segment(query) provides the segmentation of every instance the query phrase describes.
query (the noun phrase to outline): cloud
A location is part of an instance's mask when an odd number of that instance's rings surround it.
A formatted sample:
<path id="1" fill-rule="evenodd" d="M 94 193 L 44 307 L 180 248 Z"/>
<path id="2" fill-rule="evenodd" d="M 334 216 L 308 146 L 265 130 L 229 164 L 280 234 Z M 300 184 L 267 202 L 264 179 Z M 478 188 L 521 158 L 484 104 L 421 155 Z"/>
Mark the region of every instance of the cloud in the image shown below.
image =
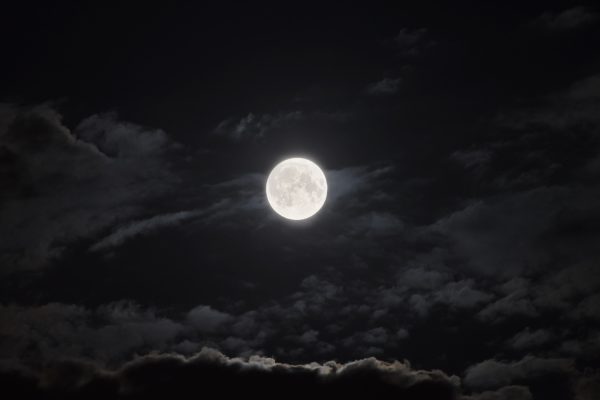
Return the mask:
<path id="1" fill-rule="evenodd" d="M 241 118 L 237 117 L 230 117 L 220 122 L 213 131 L 214 135 L 226 138 L 234 142 L 240 142 L 261 141 L 270 133 L 276 130 L 284 129 L 298 125 L 310 121 L 341 123 L 347 122 L 352 117 L 348 112 L 333 111 L 329 112 L 317 111 L 308 111 L 295 110 L 291 111 L 272 113 L 264 113 L 260 114 L 251 112 Z"/>
<path id="2" fill-rule="evenodd" d="M 600 398 L 600 372 L 596 371 L 590 371 L 579 378 L 575 386 L 575 400 L 594 400 Z"/>
<path id="3" fill-rule="evenodd" d="M 370 166 L 348 167 L 340 169 L 326 171 L 328 183 L 328 196 L 327 201 L 336 201 L 343 197 L 348 198 L 348 196 L 360 191 L 373 187 L 382 186 L 381 181 L 387 177 L 394 169 L 393 165 L 377 165 L 375 166 Z M 351 201 L 345 204 L 357 205 Z M 374 194 L 384 194 L 380 192 Z"/>
<path id="4" fill-rule="evenodd" d="M 372 357 L 344 363 L 333 361 L 321 363 L 295 364 L 281 363 L 272 358 L 258 355 L 231 358 L 212 348 L 203 347 L 200 351 L 188 357 L 175 354 L 156 353 L 138 357 L 113 369 L 107 369 L 92 363 L 75 360 L 60 360 L 34 370 L 1 369 L 0 379 L 6 392 L 58 398 L 122 398 L 126 399 L 188 395 L 195 392 L 214 393 L 227 397 L 260 393 L 263 398 L 287 398 L 330 397 L 399 398 L 407 400 L 532 400 L 532 393 L 527 386 L 510 385 L 491 390 L 465 395 L 461 394 L 460 379 L 439 370 L 413 369 L 407 361 L 385 362 Z M 598 392 L 598 376 L 591 373 L 582 376 L 576 381 L 575 392 L 578 400 L 593 399 Z M 545 368 L 544 373 L 554 369 Z M 531 370 L 524 375 L 532 375 Z"/>
<path id="5" fill-rule="evenodd" d="M 519 386 L 513 385 L 511 386 L 506 386 L 494 391 L 485 391 L 481 393 L 470 396 L 465 396 L 461 398 L 464 400 L 532 400 L 533 398 L 532 394 L 528 387 L 524 386 Z"/>
<path id="6" fill-rule="evenodd" d="M 418 28 L 414 29 L 406 28 L 402 28 L 394 38 L 395 43 L 402 53 L 403 55 L 412 56 L 419 54 L 425 47 L 428 47 L 434 44 L 434 42 L 426 39 L 428 32 L 427 28 Z"/>
<path id="7" fill-rule="evenodd" d="M 118 387 L 112 388 L 122 395 L 133 388 L 135 393 L 159 390 L 151 376 L 160 375 L 165 387 L 177 387 L 179 376 L 194 377 L 194 383 L 204 379 L 202 370 L 211 376 L 224 368 L 232 373 L 227 380 L 233 385 L 239 377 L 259 371 L 269 375 L 268 382 L 277 385 L 286 374 L 314 375 L 313 390 L 327 390 L 328 385 L 346 387 L 345 378 L 359 379 L 371 377 L 400 391 L 410 398 L 432 398 L 415 388 L 425 383 L 451 390 L 452 399 L 481 399 L 527 398 L 528 389 L 524 387 L 515 388 L 510 385 L 555 375 L 579 376 L 570 359 L 527 356 L 519 361 L 509 362 L 492 359 L 475 364 L 467 369 L 464 381 L 468 388 L 475 390 L 496 390 L 459 397 L 460 379 L 442 372 L 413 370 L 406 361 L 383 362 L 372 358 L 345 363 L 308 361 L 304 364 L 288 364 L 263 356 L 268 341 L 279 339 L 278 346 L 287 343 L 278 353 L 287 357 L 306 358 L 333 354 L 334 346 L 327 342 L 331 334 L 328 327 L 301 329 L 310 325 L 311 315 L 328 319 L 334 309 L 338 319 L 357 317 L 358 309 L 350 310 L 347 315 L 338 307 L 328 307 L 331 302 L 344 301 L 339 288 L 314 277 L 305 281 L 306 296 L 291 296 L 297 301 L 286 308 L 283 303 L 265 306 L 259 310 L 233 315 L 205 305 L 195 307 L 178 318 L 160 316 L 158 311 L 146 309 L 127 301 L 111 303 L 90 309 L 79 306 L 54 303 L 38 307 L 0 306 L 0 335 L 4 338 L 0 347 L 0 371 L 14 383 L 21 379 L 32 379 L 47 391 L 68 390 L 76 393 L 86 387 L 97 388 L 97 379 L 114 378 Z M 411 339 L 406 328 L 392 329 L 388 323 L 356 332 L 335 344 L 353 349 L 354 354 L 372 355 L 385 354 L 395 345 Z M 200 348 L 207 345 L 238 354 L 241 358 L 229 358 L 216 350 Z M 177 367 L 153 370 L 158 365 Z M 196 371 L 195 364 L 199 363 L 204 367 Z M 284 378 L 288 385 L 295 384 L 295 377 L 291 382 Z M 132 375 L 137 377 L 136 381 L 128 381 Z M 214 376 L 206 380 L 211 385 Z M 192 354 L 186 358 L 180 354 Z"/>
<path id="8" fill-rule="evenodd" d="M 470 308 L 480 304 L 485 303 L 492 299 L 493 295 L 474 288 L 474 281 L 470 279 L 456 282 L 450 282 L 444 287 L 434 294 L 436 302 L 444 303 L 457 308 Z"/>
<path id="9" fill-rule="evenodd" d="M 573 337 L 567 340 L 563 340 L 558 349 L 558 352 L 563 355 L 567 355 L 582 360 L 596 360 L 600 355 L 600 331 L 590 329 L 584 330 L 584 334 L 576 337 Z"/>
<path id="10" fill-rule="evenodd" d="M 71 396 L 102 393 L 104 398 L 137 398 L 150 395 L 156 397 L 169 395 L 188 394 L 201 387 L 205 393 L 218 393 L 222 396 L 244 393 L 262 393 L 265 398 L 280 398 L 285 393 L 285 397 L 302 398 L 316 395 L 342 397 L 353 395 L 371 396 L 394 396 L 406 399 L 456 399 L 457 393 L 458 377 L 449 376 L 440 371 L 414 370 L 408 364 L 397 361 L 390 363 L 371 358 L 345 363 L 330 362 L 298 365 L 280 363 L 271 358 L 256 356 L 245 358 L 230 358 L 213 349 L 203 348 L 200 352 L 188 358 L 176 355 L 162 354 L 144 356 L 125 364 L 116 370 L 104 370 L 93 365 L 75 361 L 56 363 L 37 374 L 21 375 L 11 381 L 11 386 L 37 380 L 40 392 L 56 396 L 67 395 Z"/>
<path id="11" fill-rule="evenodd" d="M 506 343 L 513 349 L 522 350 L 534 348 L 541 346 L 548 343 L 554 339 L 554 335 L 549 330 L 545 329 L 540 329 L 533 331 L 527 328 L 522 331 L 518 333 Z"/>
<path id="12" fill-rule="evenodd" d="M 495 323 L 503 322 L 512 317 L 525 317 L 533 319 L 547 312 L 566 312 L 572 320 L 581 321 L 597 318 L 597 297 L 595 293 L 600 287 L 600 281 L 593 256 L 583 261 L 551 271 L 545 271 L 541 277 L 532 282 L 520 277 L 510 279 L 499 285 L 493 289 L 501 296 L 495 301 L 490 303 L 478 313 L 478 318 L 484 321 Z M 525 330 L 519 338 L 513 338 L 513 344 L 519 347 L 519 343 L 524 346 L 530 340 L 537 341 L 543 339 L 552 339 L 554 335 L 545 331 L 533 331 Z"/>
<path id="13" fill-rule="evenodd" d="M 534 322 L 545 313 L 566 312 L 573 323 L 594 321 L 597 310 L 598 299 L 594 297 L 600 285 L 596 268 L 598 257 L 597 245 L 600 208 L 592 199 L 597 198 L 600 189 L 597 184 L 598 170 L 593 167 L 600 151 L 597 141 L 600 124 L 597 111 L 600 97 L 598 74 L 593 74 L 549 95 L 536 107 L 514 111 L 498 120 L 501 137 L 452 154 L 451 158 L 466 166 L 464 172 L 476 187 L 475 193 L 462 209 L 440 219 L 431 228 L 449 241 L 442 245 L 465 262 L 458 267 L 467 274 L 479 274 L 504 283 L 492 288 L 497 297 L 476 314 L 483 323 L 510 324 L 518 319 L 531 321 L 531 326 L 540 326 Z M 523 351 L 553 343 L 544 331 L 524 331 L 508 345 L 514 351 Z M 425 312 L 429 304 L 427 296 L 419 294 L 411 298 L 421 312 Z M 575 352 L 575 348 L 569 343 L 569 348 Z"/>
<path id="14" fill-rule="evenodd" d="M 125 241 L 135 237 L 153 232 L 164 227 L 176 225 L 182 221 L 200 216 L 202 213 L 201 209 L 191 211 L 182 211 L 173 213 L 157 215 L 146 219 L 131 222 L 126 225 L 119 228 L 90 247 L 90 250 L 94 251 L 103 250 L 122 245 Z"/>
<path id="15" fill-rule="evenodd" d="M 447 272 L 429 269 L 423 266 L 417 266 L 419 267 L 410 268 L 403 271 L 399 274 L 398 280 L 399 284 L 411 288 L 432 290 L 440 288 L 444 283 L 450 280 L 450 276 Z"/>
<path id="16" fill-rule="evenodd" d="M 451 159 L 455 160 L 462 164 L 466 168 L 481 168 L 485 167 L 490 163 L 492 155 L 489 149 L 474 149 L 473 150 L 457 151 L 451 154 Z"/>
<path id="17" fill-rule="evenodd" d="M 539 16 L 534 22 L 533 24 L 550 31 L 567 31 L 581 28 L 590 25 L 598 19 L 598 14 L 588 8 L 581 6 L 577 6 L 572 8 L 564 10 L 558 13 L 546 12 Z"/>
<path id="18" fill-rule="evenodd" d="M 0 335 L 4 338 L 0 347 L 0 365 L 18 365 L 33 366 L 64 358 L 87 359 L 103 364 L 109 364 L 121 361 L 131 356 L 134 351 L 147 351 L 157 348 L 164 348 L 183 332 L 184 326 L 170 319 L 158 316 L 152 309 L 144 309 L 130 302 L 120 301 L 100 306 L 95 309 L 88 309 L 82 306 L 54 303 L 33 307 L 10 305 L 0 305 Z"/>
<path id="19" fill-rule="evenodd" d="M 490 142 L 476 146 L 472 146 L 467 150 L 455 153 L 455 159 L 467 166 L 471 160 L 462 156 L 466 152 L 467 154 L 474 153 L 473 162 L 478 163 L 477 153 L 482 152 L 487 155 L 488 161 L 481 165 L 486 168 L 470 168 L 467 172 L 473 174 L 477 184 L 491 192 L 540 189 L 544 187 L 562 190 L 566 196 L 563 201 L 569 208 L 580 207 L 587 207 L 589 214 L 595 216 L 590 221 L 595 220 L 597 212 L 592 206 L 583 206 L 583 202 L 598 191 L 598 185 L 592 180 L 600 173 L 600 149 L 597 142 L 598 133 L 600 133 L 600 115 L 597 111 L 600 104 L 600 78 L 598 74 L 593 74 L 575 81 L 561 90 L 545 95 L 537 106 L 511 110 L 500 114 L 495 121 L 502 137 Z M 573 177 L 567 180 L 566 176 Z"/>
<path id="20" fill-rule="evenodd" d="M 572 135 L 573 130 L 584 128 L 588 132 L 597 133 L 600 128 L 600 116 L 597 110 L 600 103 L 600 74 L 596 73 L 575 81 L 568 87 L 547 97 L 542 105 L 534 108 L 504 113 L 498 116 L 497 120 L 503 126 L 522 131 L 527 130 L 531 139 L 539 136 L 530 134 L 542 128 L 547 132 L 551 132 Z"/>
<path id="21" fill-rule="evenodd" d="M 58 303 L 51 303 L 39 306 L 20 306 L 14 305 L 0 306 L 0 334 L 3 338 L 0 348 L 0 365 L 22 365 L 30 366 L 64 357 L 94 361 L 104 365 L 114 365 L 135 354 L 151 351 L 176 351 L 188 354 L 207 344 L 238 354 L 254 354 L 266 351 L 293 358 L 305 358 L 313 354 L 331 354 L 336 348 L 328 342 L 329 334 L 323 339 L 319 330 L 310 328 L 310 321 L 332 312 L 331 304 L 337 304 L 344 299 L 339 288 L 321 279 L 310 277 L 302 281 L 303 292 L 298 292 L 281 302 L 263 306 L 258 309 L 235 314 L 222 311 L 206 305 L 199 305 L 184 313 L 175 313 L 168 317 L 156 310 L 143 308 L 131 302 L 123 301 L 102 305 L 94 308 Z M 369 348 L 376 345 L 395 346 L 393 342 L 408 338 L 408 331 L 402 327 L 391 333 L 381 327 L 374 327 L 353 338 L 352 342 L 366 352 L 354 351 L 359 356 L 367 354 Z M 304 348 L 309 342 L 312 350 L 303 355 Z"/>
<path id="22" fill-rule="evenodd" d="M 145 203 L 162 196 L 178 182 L 167 162 L 167 154 L 178 147 L 162 131 L 149 129 L 133 124 L 118 121 L 114 114 L 95 115 L 83 120 L 73 132 L 62 124 L 60 114 L 47 104 L 28 108 L 8 105 L 0 105 L 0 176 L 7 178 L 0 201 L 0 234 L 3 238 L 0 248 L 1 272 L 5 273 L 17 270 L 29 270 L 42 268 L 61 254 L 63 248 L 77 240 L 91 237 L 119 221 L 123 221 L 142 213 Z"/>
<path id="23" fill-rule="evenodd" d="M 236 178 L 212 184 L 202 185 L 205 197 L 218 199 L 211 204 L 203 208 L 159 214 L 143 219 L 131 221 L 116 227 L 112 232 L 95 243 L 90 247 L 90 251 L 106 251 L 122 245 L 127 241 L 134 238 L 154 233 L 164 228 L 178 226 L 189 220 L 191 225 L 202 226 L 210 225 L 229 224 L 242 223 L 246 221 L 239 218 L 252 218 L 256 220 L 265 217 L 261 215 L 250 215 L 261 209 L 266 210 L 267 206 L 263 190 L 265 175 L 256 173 L 246 173 Z"/>
<path id="24" fill-rule="evenodd" d="M 78 241 L 91 239 L 101 234 L 106 234 L 90 246 L 91 251 L 110 250 L 133 238 L 145 235 L 202 216 L 206 217 L 195 226 L 210 224 L 244 224 L 247 220 L 233 217 L 262 208 L 266 209 L 262 191 L 264 176 L 260 174 L 247 174 L 233 180 L 203 186 L 209 200 L 214 197 L 219 200 L 200 209 L 155 213 L 162 197 L 172 192 L 181 181 L 170 163 L 169 156 L 180 147 L 162 131 L 120 121 L 114 113 L 91 116 L 85 119 L 72 131 L 62 124 L 60 115 L 50 106 L 27 108 L 5 105 L 0 108 L 0 177 L 6 177 L 6 187 L 1 201 L 0 216 L 3 220 L 0 231 L 5 239 L 0 245 L 3 272 L 42 268 L 61 255 L 63 249 Z"/>
<path id="25" fill-rule="evenodd" d="M 135 124 L 118 121 L 116 113 L 106 113 L 108 114 L 93 115 L 83 120 L 77 127 L 75 133 L 79 139 L 93 144 L 103 153 L 112 158 L 135 158 L 159 154 L 163 152 L 170 146 L 176 146 L 170 140 L 164 131 L 157 129 L 147 129 Z"/>
<path id="26" fill-rule="evenodd" d="M 513 292 L 489 304 L 477 314 L 478 318 L 484 321 L 496 323 L 503 321 L 509 317 L 516 316 L 522 316 L 534 318 L 539 316 L 539 311 L 528 296 L 528 293 L 518 292 Z"/>
<path id="27" fill-rule="evenodd" d="M 465 374 L 464 382 L 468 387 L 480 389 L 496 388 L 509 385 L 515 382 L 554 374 L 563 375 L 569 375 L 575 371 L 573 361 L 569 359 L 557 358 L 540 358 L 533 356 L 526 356 L 519 361 L 509 362 L 500 361 L 493 359 L 487 360 L 474 365 L 468 368 Z"/>
<path id="28" fill-rule="evenodd" d="M 412 312 L 425 319 L 429 314 L 430 309 L 435 305 L 445 305 L 449 311 L 459 311 L 479 307 L 487 303 L 494 298 L 493 294 L 476 288 L 475 281 L 471 279 L 467 279 L 450 282 L 451 276 L 444 271 L 427 270 L 420 268 L 412 268 L 399 273 L 398 282 L 404 290 L 398 293 L 398 302 L 408 304 Z"/>
<path id="29" fill-rule="evenodd" d="M 573 83 L 569 89 L 565 92 L 565 98 L 576 101 L 596 101 L 600 100 L 600 74 L 589 76 Z"/>
<path id="30" fill-rule="evenodd" d="M 212 333 L 216 331 L 225 323 L 231 320 L 232 316 L 214 309 L 209 306 L 200 305 L 196 307 L 188 312 L 187 317 L 187 321 L 196 329 L 201 332 Z"/>
<path id="31" fill-rule="evenodd" d="M 380 212 L 370 212 L 360 216 L 351 223 L 349 234 L 362 234 L 366 236 L 392 235 L 395 233 L 402 232 L 405 226 L 401 220 L 396 216 L 390 213 Z"/>
<path id="32" fill-rule="evenodd" d="M 479 273 L 500 276 L 508 276 L 537 268 L 548 261 L 549 254 L 542 244 L 541 238 L 553 225 L 554 217 L 562 207 L 564 200 L 568 195 L 568 190 L 561 188 L 546 188 L 541 188 L 488 200 L 479 200 L 435 223 L 432 229 L 447 235 L 453 242 L 458 253 L 466 257 L 472 270 Z"/>
<path id="33" fill-rule="evenodd" d="M 587 297 L 580 302 L 575 310 L 575 314 L 580 317 L 584 317 L 597 320 L 600 320 L 600 294 L 596 293 Z"/>
<path id="34" fill-rule="evenodd" d="M 600 277 L 597 273 L 597 264 L 595 257 L 589 256 L 585 260 L 566 267 L 547 275 L 532 288 L 531 293 L 532 300 L 537 307 L 541 307 L 553 310 L 565 310 L 573 308 L 580 299 L 584 299 L 594 295 L 600 288 Z"/>
<path id="35" fill-rule="evenodd" d="M 371 95 L 388 95 L 395 94 L 398 90 L 402 81 L 402 78 L 387 78 L 387 77 L 379 81 L 375 82 L 368 85 L 366 89 L 367 93 Z"/>
<path id="36" fill-rule="evenodd" d="M 300 111 L 291 111 L 291 112 L 276 114 L 255 114 L 251 112 L 247 115 L 238 120 L 231 119 L 227 119 L 218 124 L 214 131 L 215 134 L 227 137 L 233 141 L 256 140 L 263 138 L 267 132 L 272 129 L 281 127 L 294 121 L 298 121 L 305 118 L 305 114 Z"/>

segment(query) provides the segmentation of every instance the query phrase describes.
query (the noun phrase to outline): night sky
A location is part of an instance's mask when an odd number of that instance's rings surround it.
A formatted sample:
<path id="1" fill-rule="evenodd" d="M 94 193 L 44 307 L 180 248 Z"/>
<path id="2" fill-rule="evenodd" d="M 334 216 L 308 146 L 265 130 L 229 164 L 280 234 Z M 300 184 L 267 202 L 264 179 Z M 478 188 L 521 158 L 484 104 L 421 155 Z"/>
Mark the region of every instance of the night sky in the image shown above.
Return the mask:
<path id="1" fill-rule="evenodd" d="M 3 5 L 0 14 L 0 392 L 43 398 L 169 398 L 243 395 L 247 398 L 321 398 L 499 400 L 600 400 L 600 8 L 592 2 L 396 2 L 396 7 L 372 4 L 254 3 L 154 2 L 21 2 Z M 271 209 L 264 190 L 270 169 L 288 157 L 306 157 L 322 167 L 330 187 L 325 205 L 314 217 L 301 221 L 285 220 Z"/>

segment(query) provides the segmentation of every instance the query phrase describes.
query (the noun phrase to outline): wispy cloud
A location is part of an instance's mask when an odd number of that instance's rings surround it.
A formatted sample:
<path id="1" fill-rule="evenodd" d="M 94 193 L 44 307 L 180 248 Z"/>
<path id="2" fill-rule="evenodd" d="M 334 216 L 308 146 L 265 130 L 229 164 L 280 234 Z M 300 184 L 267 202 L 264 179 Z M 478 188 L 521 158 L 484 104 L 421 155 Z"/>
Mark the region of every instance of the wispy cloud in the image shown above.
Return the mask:
<path id="1" fill-rule="evenodd" d="M 417 28 L 413 29 L 407 28 L 402 28 L 394 38 L 394 41 L 397 47 L 403 55 L 410 56 L 418 55 L 422 50 L 435 44 L 434 42 L 428 38 L 428 30 L 425 28 Z"/>
<path id="2" fill-rule="evenodd" d="M 402 78 L 387 78 L 387 77 L 379 81 L 375 82 L 368 85 L 366 89 L 367 93 L 371 95 L 390 95 L 395 94 L 398 90 L 402 81 Z"/>
<path id="3" fill-rule="evenodd" d="M 191 211 L 183 211 L 159 215 L 154 216 L 150 218 L 131 222 L 105 237 L 93 245 L 90 249 L 92 251 L 97 251 L 121 245 L 126 241 L 135 237 L 156 231 L 161 228 L 176 225 L 185 220 L 197 217 L 203 214 L 204 210 L 193 210 Z"/>
<path id="4" fill-rule="evenodd" d="M 583 6 L 577 6 L 557 13 L 549 12 L 544 13 L 534 20 L 534 25 L 550 31 L 565 31 L 577 29 L 587 26 L 598 20 L 599 14 Z"/>
<path id="5" fill-rule="evenodd" d="M 219 123 L 214 132 L 215 134 L 226 137 L 234 141 L 255 140 L 263 138 L 267 132 L 274 128 L 281 127 L 291 122 L 300 120 L 305 117 L 304 113 L 300 111 L 292 111 L 287 113 L 271 114 L 267 113 L 263 114 L 256 114 L 251 112 L 247 115 L 238 120 L 233 118 L 229 118 Z"/>

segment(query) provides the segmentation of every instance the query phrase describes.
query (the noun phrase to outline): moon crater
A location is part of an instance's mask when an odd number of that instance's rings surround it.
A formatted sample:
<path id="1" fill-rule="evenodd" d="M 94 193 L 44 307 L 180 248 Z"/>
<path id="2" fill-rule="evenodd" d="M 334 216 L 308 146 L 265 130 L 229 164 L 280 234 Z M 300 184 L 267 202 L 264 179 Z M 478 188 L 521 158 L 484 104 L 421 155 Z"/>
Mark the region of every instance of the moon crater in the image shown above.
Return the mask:
<path id="1" fill-rule="evenodd" d="M 292 220 L 301 220 L 311 217 L 320 210 L 324 203 L 327 195 L 327 182 L 324 173 L 314 162 L 301 158 L 290 158 L 279 163 L 271 172 L 267 180 L 266 187 L 267 198 L 270 205 L 279 215 Z"/>

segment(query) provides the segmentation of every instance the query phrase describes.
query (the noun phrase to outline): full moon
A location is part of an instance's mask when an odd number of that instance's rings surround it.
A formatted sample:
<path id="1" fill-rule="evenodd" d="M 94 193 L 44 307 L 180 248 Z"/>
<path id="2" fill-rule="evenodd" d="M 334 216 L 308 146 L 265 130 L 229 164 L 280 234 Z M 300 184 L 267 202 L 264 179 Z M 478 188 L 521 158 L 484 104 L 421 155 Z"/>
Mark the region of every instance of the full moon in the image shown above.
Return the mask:
<path id="1" fill-rule="evenodd" d="M 266 192 L 268 201 L 271 206 L 279 215 L 292 220 L 302 220 L 311 217 L 319 211 L 325 202 L 327 194 L 327 182 L 324 173 L 314 162 L 303 158 L 291 158 L 278 163 L 270 173 L 266 183 Z"/>

